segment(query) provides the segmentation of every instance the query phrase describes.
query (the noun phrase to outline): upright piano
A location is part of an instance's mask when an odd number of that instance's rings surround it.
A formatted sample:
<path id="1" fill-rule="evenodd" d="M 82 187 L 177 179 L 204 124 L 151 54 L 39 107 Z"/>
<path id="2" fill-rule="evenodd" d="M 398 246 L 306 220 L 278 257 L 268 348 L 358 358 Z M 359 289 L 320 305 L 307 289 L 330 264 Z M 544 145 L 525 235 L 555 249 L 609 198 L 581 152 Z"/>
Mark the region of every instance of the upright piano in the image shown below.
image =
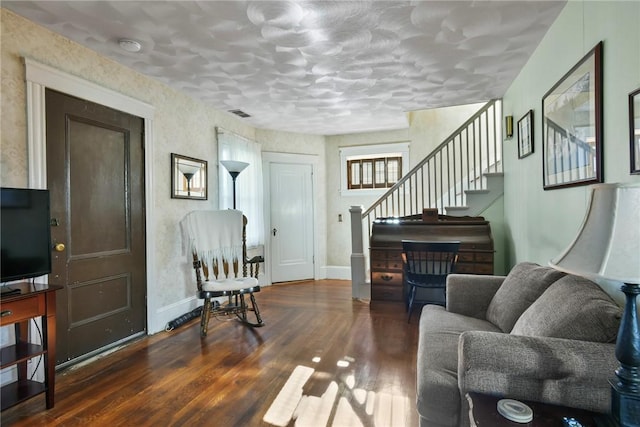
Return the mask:
<path id="1" fill-rule="evenodd" d="M 456 273 L 481 274 L 494 274 L 494 246 L 489 222 L 482 217 L 459 217 L 439 215 L 437 220 L 424 221 L 420 215 L 397 218 L 380 218 L 375 220 L 372 226 L 370 247 L 371 300 L 376 301 L 404 301 L 402 253 L 401 240 L 447 241 L 461 241 Z"/>

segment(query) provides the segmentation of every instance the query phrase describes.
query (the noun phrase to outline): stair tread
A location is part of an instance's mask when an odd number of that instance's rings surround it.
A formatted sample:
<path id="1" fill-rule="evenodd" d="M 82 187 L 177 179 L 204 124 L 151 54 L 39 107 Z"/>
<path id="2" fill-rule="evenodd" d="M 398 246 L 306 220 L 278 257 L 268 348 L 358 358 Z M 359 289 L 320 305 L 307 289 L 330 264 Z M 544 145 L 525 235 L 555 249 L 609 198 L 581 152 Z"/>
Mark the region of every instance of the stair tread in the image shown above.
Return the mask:
<path id="1" fill-rule="evenodd" d="M 504 173 L 500 172 L 487 172 L 483 174 L 483 176 L 488 177 L 503 177 L 504 175 Z"/>
<path id="2" fill-rule="evenodd" d="M 465 193 L 468 194 L 487 194 L 491 192 L 491 190 L 487 189 L 472 189 L 468 190 L 465 190 Z"/>

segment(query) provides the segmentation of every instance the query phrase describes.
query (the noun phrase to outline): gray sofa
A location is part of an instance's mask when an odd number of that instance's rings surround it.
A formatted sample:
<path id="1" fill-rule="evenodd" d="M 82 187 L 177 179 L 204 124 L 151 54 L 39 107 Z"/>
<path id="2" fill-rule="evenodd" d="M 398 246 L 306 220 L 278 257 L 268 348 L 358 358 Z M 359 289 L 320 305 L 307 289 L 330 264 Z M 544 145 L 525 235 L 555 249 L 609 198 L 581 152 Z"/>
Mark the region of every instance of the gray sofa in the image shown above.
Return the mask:
<path id="1" fill-rule="evenodd" d="M 506 277 L 453 274 L 448 277 L 446 308 L 430 304 L 423 308 L 420 319 L 417 361 L 417 406 L 421 427 L 468 426 L 468 405 L 464 395 L 471 391 L 518 399 L 560 404 L 600 412 L 608 412 L 610 403 L 610 387 L 608 383 L 618 365 L 614 352 L 616 338 L 622 310 L 598 285 L 586 279 L 564 273 L 532 263 L 520 263 Z"/>

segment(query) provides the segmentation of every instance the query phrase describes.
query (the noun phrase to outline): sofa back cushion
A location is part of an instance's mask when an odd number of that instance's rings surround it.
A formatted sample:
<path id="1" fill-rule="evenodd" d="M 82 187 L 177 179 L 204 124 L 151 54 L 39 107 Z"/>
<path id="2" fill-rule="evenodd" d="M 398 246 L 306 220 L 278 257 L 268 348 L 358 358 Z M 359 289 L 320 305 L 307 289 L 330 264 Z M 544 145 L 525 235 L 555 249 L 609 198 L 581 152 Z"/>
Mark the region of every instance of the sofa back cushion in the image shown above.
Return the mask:
<path id="1" fill-rule="evenodd" d="M 551 268 L 528 262 L 524 262 L 516 265 L 509 273 L 491 301 L 487 310 L 487 320 L 499 327 L 504 333 L 509 333 L 523 312 L 553 283 L 566 274 Z"/>
<path id="2" fill-rule="evenodd" d="M 584 278 L 572 275 L 567 275 L 550 286 L 522 315 L 516 323 L 511 333 L 519 335 L 550 337 L 607 343 L 615 342 L 622 314 L 622 308 L 613 301 L 610 296 L 596 284 Z"/>

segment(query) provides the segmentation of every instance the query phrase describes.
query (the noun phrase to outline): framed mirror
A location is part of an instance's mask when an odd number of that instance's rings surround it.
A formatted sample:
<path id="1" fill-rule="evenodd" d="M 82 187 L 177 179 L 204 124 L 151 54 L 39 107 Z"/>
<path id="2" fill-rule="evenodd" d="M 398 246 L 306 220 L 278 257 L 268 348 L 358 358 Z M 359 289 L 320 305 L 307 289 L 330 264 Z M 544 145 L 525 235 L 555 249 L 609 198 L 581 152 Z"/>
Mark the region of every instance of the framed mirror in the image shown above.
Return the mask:
<path id="1" fill-rule="evenodd" d="M 630 136 L 630 156 L 631 166 L 630 170 L 631 174 L 640 174 L 640 88 L 629 94 L 629 114 Z"/>
<path id="2" fill-rule="evenodd" d="M 208 195 L 207 182 L 207 161 L 171 153 L 171 168 L 172 172 L 171 187 L 171 197 L 174 198 L 188 199 L 207 200 Z"/>

